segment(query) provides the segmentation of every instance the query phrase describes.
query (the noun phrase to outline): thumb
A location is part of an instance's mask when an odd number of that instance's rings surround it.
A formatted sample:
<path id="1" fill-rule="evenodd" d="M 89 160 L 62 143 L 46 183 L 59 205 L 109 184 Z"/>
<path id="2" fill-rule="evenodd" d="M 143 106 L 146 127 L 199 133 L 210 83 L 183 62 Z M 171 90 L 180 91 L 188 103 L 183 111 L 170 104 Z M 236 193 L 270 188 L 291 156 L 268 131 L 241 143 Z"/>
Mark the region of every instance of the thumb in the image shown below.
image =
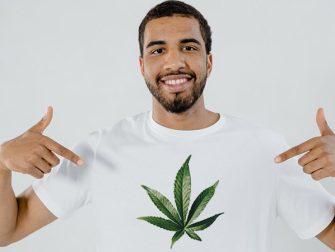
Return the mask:
<path id="1" fill-rule="evenodd" d="M 334 135 L 333 131 L 332 131 L 328 125 L 327 121 L 326 121 L 324 113 L 324 109 L 323 108 L 319 108 L 317 112 L 316 119 L 317 124 L 319 129 L 322 136 L 329 135 Z"/>
<path id="2" fill-rule="evenodd" d="M 28 130 L 33 132 L 40 133 L 42 134 L 46 128 L 47 128 L 51 121 L 53 116 L 53 108 L 50 106 L 48 106 L 48 109 L 46 113 L 42 119 Z"/>

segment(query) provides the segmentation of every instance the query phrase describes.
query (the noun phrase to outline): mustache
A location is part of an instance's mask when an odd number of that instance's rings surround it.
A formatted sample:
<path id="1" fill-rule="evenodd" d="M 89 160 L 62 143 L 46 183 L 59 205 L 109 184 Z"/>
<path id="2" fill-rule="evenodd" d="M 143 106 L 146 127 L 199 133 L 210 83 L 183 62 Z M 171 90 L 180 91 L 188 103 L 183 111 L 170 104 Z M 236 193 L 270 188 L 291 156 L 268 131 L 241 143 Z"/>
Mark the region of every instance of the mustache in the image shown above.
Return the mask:
<path id="1" fill-rule="evenodd" d="M 179 71 L 173 71 L 163 74 L 159 74 L 156 78 L 156 83 L 159 83 L 160 80 L 165 77 L 170 75 L 174 75 L 185 74 L 189 75 L 196 80 L 196 74 L 192 71 L 187 72 L 185 71 L 181 71 L 177 70 Z"/>

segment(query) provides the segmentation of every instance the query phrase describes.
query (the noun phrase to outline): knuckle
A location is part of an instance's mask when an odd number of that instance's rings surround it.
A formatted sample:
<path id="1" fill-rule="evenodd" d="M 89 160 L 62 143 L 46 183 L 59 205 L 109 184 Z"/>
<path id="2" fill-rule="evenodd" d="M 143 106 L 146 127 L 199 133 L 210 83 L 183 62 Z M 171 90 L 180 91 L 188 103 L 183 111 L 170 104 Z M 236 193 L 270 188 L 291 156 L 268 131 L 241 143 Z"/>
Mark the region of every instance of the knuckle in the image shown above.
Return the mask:
<path id="1" fill-rule="evenodd" d="M 34 155 L 30 155 L 26 158 L 26 162 L 30 164 L 31 164 L 35 163 L 36 159 L 36 156 Z"/>
<path id="2" fill-rule="evenodd" d="M 34 169 L 33 170 L 33 174 L 34 174 L 36 178 L 41 179 L 39 178 L 43 178 L 44 174 L 42 171 L 36 168 Z"/>
<path id="3" fill-rule="evenodd" d="M 63 156 L 66 154 L 66 150 L 63 148 L 59 148 L 59 153 L 62 157 Z"/>
<path id="4" fill-rule="evenodd" d="M 59 161 L 55 159 L 53 160 L 49 163 L 50 165 L 50 167 L 54 167 L 58 165 L 59 163 Z"/>
<path id="5" fill-rule="evenodd" d="M 298 159 L 298 164 L 301 166 L 305 165 L 304 164 L 304 160 L 305 159 L 302 158 Z"/>
<path id="6" fill-rule="evenodd" d="M 319 145 L 317 148 L 317 152 L 319 156 L 323 154 L 324 152 L 324 146 L 323 145 Z"/>
<path id="7" fill-rule="evenodd" d="M 315 137 L 311 138 L 311 141 L 317 141 L 321 139 L 320 137 Z"/>
<path id="8" fill-rule="evenodd" d="M 28 165 L 20 166 L 16 166 L 15 170 L 14 168 L 13 170 L 20 173 L 25 174 L 29 173 L 30 167 L 29 163 Z"/>
<path id="9" fill-rule="evenodd" d="M 34 164 L 38 163 L 40 159 L 38 156 L 33 156 L 31 159 Z"/>
<path id="10" fill-rule="evenodd" d="M 53 160 L 50 164 L 49 162 L 49 167 L 52 168 L 57 166 L 55 162 Z"/>
<path id="11" fill-rule="evenodd" d="M 301 148 L 300 146 L 296 146 L 294 147 L 293 148 L 293 152 L 296 153 L 300 152 Z"/>
<path id="12" fill-rule="evenodd" d="M 40 179 L 44 177 L 44 174 L 42 173 L 37 173 L 36 176 L 37 179 Z"/>
<path id="13" fill-rule="evenodd" d="M 42 141 L 43 143 L 44 137 L 44 136 L 40 134 L 36 133 L 35 136 L 36 140 L 41 143 Z"/>
<path id="14" fill-rule="evenodd" d="M 38 140 L 42 143 L 44 144 L 47 140 L 48 138 L 45 136 L 41 134 L 39 134 L 39 136 Z"/>
<path id="15" fill-rule="evenodd" d="M 38 175 L 36 174 L 29 174 L 32 176 L 37 179 L 39 179 Z"/>
<path id="16" fill-rule="evenodd" d="M 32 166 L 28 166 L 24 171 L 25 174 L 29 174 L 33 175 L 35 172 L 35 168 Z"/>
<path id="17" fill-rule="evenodd" d="M 44 149 L 40 144 L 39 146 L 38 144 L 34 146 L 33 151 L 35 154 L 39 154 L 43 152 L 44 150 Z"/>
<path id="18" fill-rule="evenodd" d="M 319 138 L 319 142 L 323 144 L 327 142 L 327 138 L 324 136 Z"/>
<path id="19" fill-rule="evenodd" d="M 327 154 L 327 156 L 326 154 L 323 158 L 326 164 L 330 164 L 332 160 L 331 161 L 331 156 Z"/>
<path id="20" fill-rule="evenodd" d="M 54 167 L 60 164 L 60 160 L 57 158 L 58 159 L 54 159 L 52 163 L 53 168 Z"/>
<path id="21" fill-rule="evenodd" d="M 38 178 L 37 175 L 38 177 L 38 173 L 34 170 L 32 170 L 26 173 L 36 178 Z"/>
<path id="22" fill-rule="evenodd" d="M 51 172 L 51 168 L 47 168 L 49 169 L 45 169 L 44 173 L 47 174 Z"/>
<path id="23" fill-rule="evenodd" d="M 322 144 L 319 148 L 320 148 L 322 154 L 323 153 L 327 153 L 328 149 L 326 146 L 327 145 Z"/>
<path id="24" fill-rule="evenodd" d="M 312 173 L 311 176 L 314 180 L 319 180 L 320 179 L 318 175 L 316 174 L 318 173 Z"/>
<path id="25" fill-rule="evenodd" d="M 323 153 L 321 148 L 320 147 L 315 149 L 315 153 L 319 156 L 323 154 L 321 153 Z"/>
<path id="26" fill-rule="evenodd" d="M 310 171 L 308 166 L 303 166 L 303 172 L 308 173 L 306 174 L 310 174 Z"/>
<path id="27" fill-rule="evenodd" d="M 25 132 L 22 136 L 25 138 L 33 139 L 35 140 L 39 140 L 41 136 L 41 135 L 35 132 L 29 131 Z"/>
<path id="28" fill-rule="evenodd" d="M 47 162 L 43 164 L 43 172 L 48 170 L 51 169 L 52 165 Z"/>

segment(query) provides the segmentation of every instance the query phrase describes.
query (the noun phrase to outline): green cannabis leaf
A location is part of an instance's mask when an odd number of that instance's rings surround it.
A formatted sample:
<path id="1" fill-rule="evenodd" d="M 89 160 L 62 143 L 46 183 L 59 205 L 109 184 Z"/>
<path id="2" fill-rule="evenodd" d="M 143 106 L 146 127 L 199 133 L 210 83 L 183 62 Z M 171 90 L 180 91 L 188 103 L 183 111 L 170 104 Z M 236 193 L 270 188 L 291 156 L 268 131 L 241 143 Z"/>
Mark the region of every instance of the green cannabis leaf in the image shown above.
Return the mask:
<path id="1" fill-rule="evenodd" d="M 148 222 L 163 229 L 176 232 L 173 235 L 170 248 L 186 233 L 191 239 L 201 241 L 201 239 L 195 231 L 203 230 L 209 227 L 223 212 L 220 213 L 206 219 L 193 223 L 203 211 L 213 196 L 214 196 L 215 190 L 219 182 L 218 180 L 211 186 L 202 191 L 192 204 L 189 213 L 188 210 L 190 204 L 191 188 L 191 177 L 189 169 L 189 163 L 191 156 L 190 154 L 184 163 L 177 173 L 174 184 L 174 197 L 176 205 L 176 209 L 172 204 L 162 193 L 143 185 L 141 186 L 145 189 L 151 200 L 160 211 L 170 219 L 165 219 L 160 217 L 150 216 L 138 217 L 137 219 L 143 220 Z"/>

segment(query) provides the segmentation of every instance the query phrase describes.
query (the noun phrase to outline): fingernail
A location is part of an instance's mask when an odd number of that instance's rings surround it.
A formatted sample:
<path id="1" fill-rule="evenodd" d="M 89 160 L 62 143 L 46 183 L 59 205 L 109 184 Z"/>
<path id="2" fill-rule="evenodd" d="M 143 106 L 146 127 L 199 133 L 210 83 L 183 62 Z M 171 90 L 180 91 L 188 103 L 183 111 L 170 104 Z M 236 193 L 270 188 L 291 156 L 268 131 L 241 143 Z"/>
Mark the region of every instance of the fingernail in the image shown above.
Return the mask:
<path id="1" fill-rule="evenodd" d="M 85 163 L 84 162 L 82 159 L 79 159 L 77 162 L 78 165 L 81 166 Z"/>
<path id="2" fill-rule="evenodd" d="M 281 162 L 281 159 L 278 155 L 275 159 L 276 164 L 277 163 Z"/>

